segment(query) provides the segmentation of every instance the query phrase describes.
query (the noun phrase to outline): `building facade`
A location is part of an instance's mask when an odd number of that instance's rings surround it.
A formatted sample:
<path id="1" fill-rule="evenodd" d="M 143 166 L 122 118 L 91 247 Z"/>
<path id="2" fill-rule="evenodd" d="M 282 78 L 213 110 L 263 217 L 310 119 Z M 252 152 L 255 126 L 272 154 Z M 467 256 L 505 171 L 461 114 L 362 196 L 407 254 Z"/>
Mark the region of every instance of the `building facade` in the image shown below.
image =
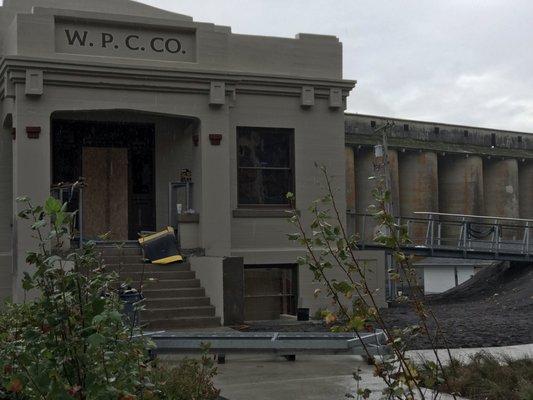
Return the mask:
<path id="1" fill-rule="evenodd" d="M 52 192 L 71 187 L 84 177 L 83 198 L 76 200 L 83 209 L 78 235 L 93 240 L 106 231 L 113 241 L 133 241 L 140 232 L 159 230 L 179 220 L 182 248 L 195 251 L 194 263 L 209 295 L 220 299 L 222 261 L 229 257 L 242 259 L 251 315 L 284 285 L 292 303 L 288 311 L 298 306 L 316 309 L 327 304 L 325 299 L 315 299 L 311 273 L 294 265 L 302 250 L 288 241 L 286 234 L 294 230 L 287 222 L 286 191 L 296 194 L 296 207 L 306 218 L 308 205 L 321 195 L 315 162 L 326 165 L 342 194 L 345 189 L 344 134 L 344 113 L 346 98 L 356 83 L 342 76 L 342 46 L 337 37 L 301 34 L 292 39 L 233 34 L 229 27 L 193 21 L 191 17 L 168 12 L 127 0 L 6 0 L 0 9 L 2 69 L 1 73 L 0 206 L 0 296 L 20 302 L 24 297 L 19 280 L 28 269 L 24 255 L 35 246 L 28 225 L 16 218 L 18 204 L 13 199 L 24 195 L 41 204 Z M 217 303 L 217 314 L 223 318 L 223 305 Z M 253 285 L 271 279 L 264 289 Z M 186 200 L 180 189 L 188 181 Z M 279 308 L 279 297 L 270 307 Z M 345 198 L 341 198 L 340 207 L 345 210 Z M 378 262 L 371 253 L 368 262 Z"/>

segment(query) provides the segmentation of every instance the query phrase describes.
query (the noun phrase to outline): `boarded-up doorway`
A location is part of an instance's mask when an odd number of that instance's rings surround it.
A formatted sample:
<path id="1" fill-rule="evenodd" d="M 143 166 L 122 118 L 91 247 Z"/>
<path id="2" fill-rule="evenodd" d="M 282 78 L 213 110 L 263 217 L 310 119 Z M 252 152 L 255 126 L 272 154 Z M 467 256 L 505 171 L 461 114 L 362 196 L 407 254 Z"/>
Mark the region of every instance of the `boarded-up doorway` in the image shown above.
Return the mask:
<path id="1" fill-rule="evenodd" d="M 86 184 L 83 196 L 83 213 L 84 217 L 83 224 L 84 237 L 88 239 L 97 239 L 100 235 L 108 234 L 108 240 L 128 240 L 128 149 L 112 147 L 82 147 L 82 171 Z"/>

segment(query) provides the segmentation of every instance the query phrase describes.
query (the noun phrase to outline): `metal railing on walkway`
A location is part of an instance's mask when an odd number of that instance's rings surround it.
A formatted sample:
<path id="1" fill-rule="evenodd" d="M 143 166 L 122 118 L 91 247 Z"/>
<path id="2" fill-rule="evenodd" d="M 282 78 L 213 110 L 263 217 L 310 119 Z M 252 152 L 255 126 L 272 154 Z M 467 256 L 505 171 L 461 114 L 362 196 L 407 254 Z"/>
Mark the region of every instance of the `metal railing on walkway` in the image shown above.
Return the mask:
<path id="1" fill-rule="evenodd" d="M 397 224 L 405 227 L 412 242 L 401 247 L 407 252 L 423 256 L 488 259 L 515 261 L 528 261 L 533 258 L 533 243 L 530 239 L 533 226 L 533 220 L 516 218 L 431 212 L 415 212 L 413 217 L 396 217 Z M 363 249 L 381 249 L 385 247 L 373 240 L 379 229 L 373 215 L 348 212 L 347 217 L 347 223 L 350 234 L 357 234 L 359 247 Z"/>

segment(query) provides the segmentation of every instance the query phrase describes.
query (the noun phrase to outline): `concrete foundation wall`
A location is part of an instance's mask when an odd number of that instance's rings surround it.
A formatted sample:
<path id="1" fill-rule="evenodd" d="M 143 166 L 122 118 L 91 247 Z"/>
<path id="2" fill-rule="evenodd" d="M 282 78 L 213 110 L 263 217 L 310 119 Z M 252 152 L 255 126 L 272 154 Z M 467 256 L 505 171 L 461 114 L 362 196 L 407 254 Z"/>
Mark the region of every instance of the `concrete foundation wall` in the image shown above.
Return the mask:
<path id="1" fill-rule="evenodd" d="M 243 324 L 244 318 L 244 283 L 243 262 L 242 258 L 228 257 L 200 257 L 192 256 L 190 258 L 191 268 L 196 274 L 211 301 L 216 310 L 215 315 L 220 317 L 223 325 Z"/>
<path id="2" fill-rule="evenodd" d="M 319 283 L 315 282 L 313 274 L 308 267 L 300 266 L 298 274 L 300 299 L 299 300 L 299 307 L 310 308 L 310 314 L 313 315 L 316 311 L 327 309 L 331 310 L 335 308 L 332 304 L 332 300 L 326 296 L 326 289 Z M 374 295 L 379 307 L 387 307 L 385 295 L 386 280 L 385 259 L 385 253 L 381 251 L 360 251 L 355 255 L 366 271 L 368 282 L 370 287 L 377 290 Z M 347 278 L 340 268 L 334 268 L 329 271 L 327 275 L 329 279 L 346 280 Z M 322 292 L 316 298 L 313 294 L 317 288 Z M 353 300 L 345 299 L 344 304 L 349 306 Z"/>
<path id="3" fill-rule="evenodd" d="M 222 323 L 224 323 L 224 300 L 223 277 L 223 257 L 194 257 L 194 256 L 190 258 L 191 270 L 195 271 L 197 277 L 200 281 L 206 292 L 206 294 L 211 300 L 211 304 L 216 308 L 215 315 L 221 318 Z"/>
<path id="4" fill-rule="evenodd" d="M 457 283 L 459 285 L 471 278 L 474 274 L 474 267 L 470 267 L 464 266 L 455 268 L 447 266 L 449 267 L 426 267 L 423 272 L 424 276 L 424 291 L 426 294 L 441 293 L 446 291 L 456 286 L 456 280 L 455 275 L 457 269 Z"/>

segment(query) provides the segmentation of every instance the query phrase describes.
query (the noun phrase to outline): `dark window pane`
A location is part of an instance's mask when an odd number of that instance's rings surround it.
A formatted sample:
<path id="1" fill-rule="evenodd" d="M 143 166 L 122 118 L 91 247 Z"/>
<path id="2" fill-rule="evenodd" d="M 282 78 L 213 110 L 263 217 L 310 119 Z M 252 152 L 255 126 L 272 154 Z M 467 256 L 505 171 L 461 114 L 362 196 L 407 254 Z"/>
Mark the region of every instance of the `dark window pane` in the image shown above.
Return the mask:
<path id="1" fill-rule="evenodd" d="M 287 192 L 294 192 L 293 184 L 294 138 L 294 133 L 293 129 L 269 128 L 237 127 L 238 153 L 238 199 L 240 205 L 284 205 L 288 204 L 286 197 Z"/>
<path id="2" fill-rule="evenodd" d="M 239 189 L 239 204 L 244 205 L 258 205 L 262 204 L 269 205 L 283 205 L 288 204 L 286 194 L 292 190 L 293 183 L 292 170 L 272 170 L 240 168 L 238 173 Z"/>
<path id="3" fill-rule="evenodd" d="M 290 167 L 292 156 L 292 151 L 293 135 L 291 130 L 283 129 L 243 128 L 239 128 L 238 139 L 238 162 L 240 167 Z"/>

